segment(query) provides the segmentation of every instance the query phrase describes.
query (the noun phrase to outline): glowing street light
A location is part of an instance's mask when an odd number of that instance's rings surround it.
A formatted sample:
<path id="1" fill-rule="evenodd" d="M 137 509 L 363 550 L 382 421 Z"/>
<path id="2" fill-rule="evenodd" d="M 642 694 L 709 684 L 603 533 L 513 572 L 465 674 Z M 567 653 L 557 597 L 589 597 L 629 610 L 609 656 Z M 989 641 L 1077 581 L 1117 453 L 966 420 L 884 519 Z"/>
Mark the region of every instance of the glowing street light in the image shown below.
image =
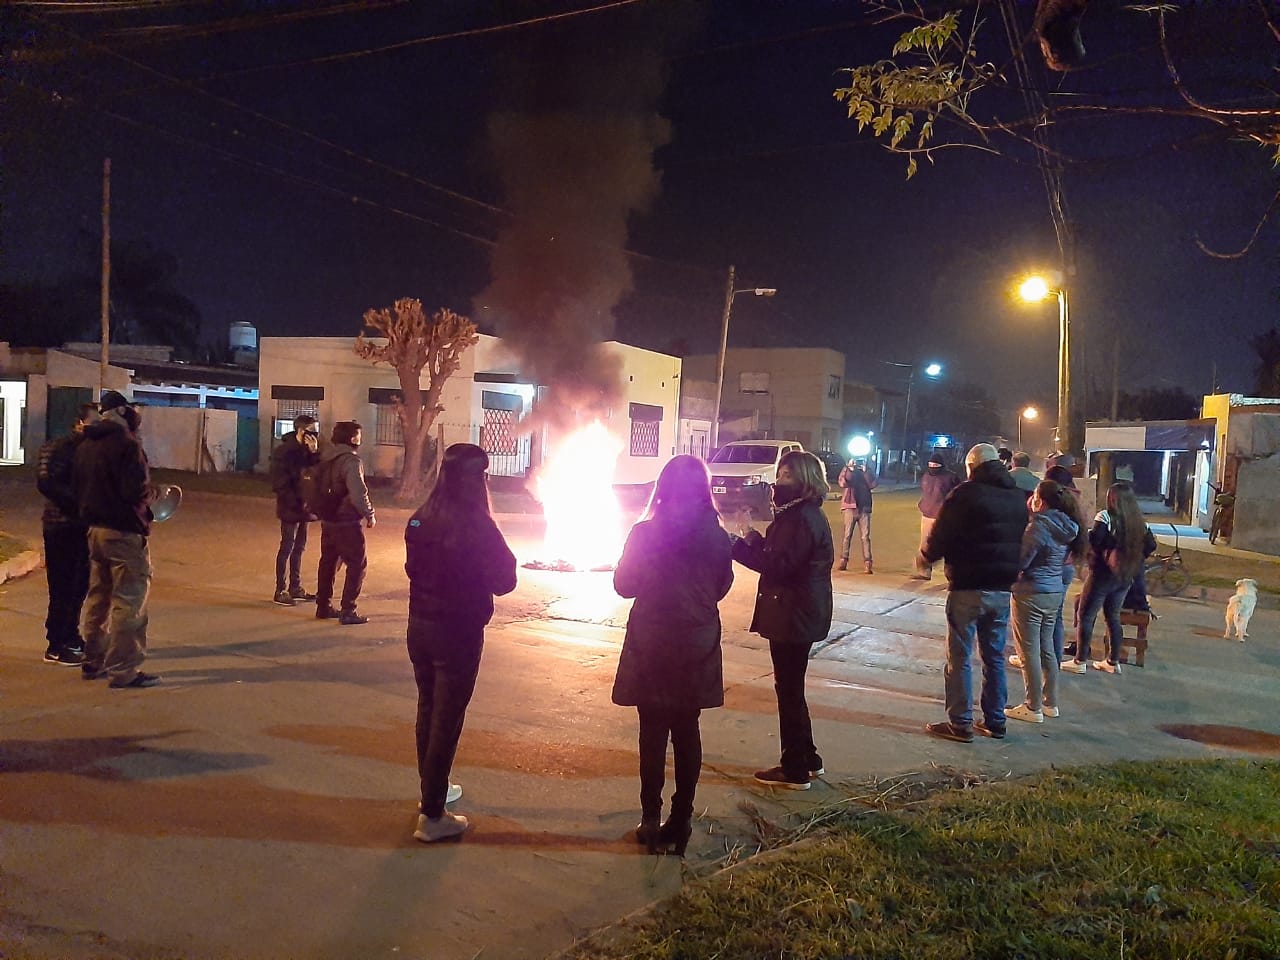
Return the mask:
<path id="1" fill-rule="evenodd" d="M 776 288 L 764 288 L 760 287 L 735 289 L 735 267 L 729 266 L 725 301 L 723 310 L 721 337 L 717 361 L 717 382 L 713 414 L 711 425 L 710 448 L 715 449 L 719 444 L 719 427 L 728 333 L 731 311 L 734 298 L 737 294 L 749 293 L 759 297 L 772 297 L 777 293 Z"/>
<path id="2" fill-rule="evenodd" d="M 1027 406 L 1021 412 L 1018 421 L 1018 448 L 1022 448 L 1021 434 L 1022 430 L 1022 424 L 1024 420 L 1031 421 L 1035 420 L 1039 417 L 1039 412 L 1037 408 L 1033 406 Z"/>
<path id="3" fill-rule="evenodd" d="M 887 365 L 909 369 L 906 395 L 904 407 L 903 430 L 903 436 L 902 440 L 904 459 L 909 438 L 909 419 L 913 386 L 917 368 L 929 379 L 936 379 L 940 377 L 943 371 L 943 366 L 939 362 L 933 361 L 920 365 L 913 363 L 889 361 L 881 361 Z"/>
<path id="4" fill-rule="evenodd" d="M 1018 286 L 1018 294 L 1025 302 L 1040 302 L 1052 296 L 1056 296 L 1059 308 L 1058 395 L 1058 446 L 1060 450 L 1068 452 L 1075 448 L 1071 435 L 1070 404 L 1070 334 L 1068 296 L 1063 274 L 1056 272 L 1026 277 Z"/>

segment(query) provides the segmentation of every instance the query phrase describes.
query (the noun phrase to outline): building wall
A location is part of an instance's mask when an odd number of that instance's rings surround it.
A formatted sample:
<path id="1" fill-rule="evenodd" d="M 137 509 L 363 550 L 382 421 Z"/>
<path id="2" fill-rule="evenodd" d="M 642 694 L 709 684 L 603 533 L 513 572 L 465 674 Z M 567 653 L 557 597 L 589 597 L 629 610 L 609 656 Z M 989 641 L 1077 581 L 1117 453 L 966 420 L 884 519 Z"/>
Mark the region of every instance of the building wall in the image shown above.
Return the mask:
<path id="1" fill-rule="evenodd" d="M 1234 530 L 1231 540 L 1231 547 L 1280 556 L 1280 515 L 1274 507 L 1280 500 L 1280 452 L 1266 457 L 1242 461 L 1237 474 Z"/>
<path id="2" fill-rule="evenodd" d="M 734 438 L 724 435 L 724 420 L 754 413 L 761 432 L 770 438 L 799 440 L 807 449 L 839 449 L 843 427 L 845 356 L 840 352 L 825 348 L 744 348 L 726 350 L 723 395 L 721 401 L 722 423 L 722 441 Z M 711 353 L 684 358 L 685 376 L 701 380 L 715 380 L 717 356 Z"/>
<path id="3" fill-rule="evenodd" d="M 368 474 L 390 478 L 400 475 L 404 446 L 379 442 L 378 416 L 394 416 L 390 408 L 369 403 L 369 388 L 399 391 L 398 376 L 384 364 L 374 365 L 354 355 L 354 338 L 262 338 L 259 342 L 259 469 L 265 469 L 275 437 L 275 420 L 291 406 L 275 395 L 283 387 L 306 388 L 324 395 L 314 402 L 324 438 L 339 420 L 356 420 L 364 426 L 362 456 Z M 624 446 L 617 465 L 617 483 L 651 483 L 667 460 L 677 452 L 678 404 L 681 363 L 679 358 L 618 343 L 608 343 L 606 348 L 622 357 L 621 403 L 611 411 L 606 426 Z M 447 445 L 458 442 L 481 443 L 486 422 L 493 428 L 493 412 L 486 421 L 485 393 L 505 395 L 515 421 L 523 421 L 533 409 L 537 389 L 522 380 L 516 363 L 499 338 L 481 334 L 478 344 L 462 354 L 460 369 L 447 380 L 440 400 L 444 409 L 433 426 L 433 435 Z M 523 474 L 537 459 L 543 446 L 554 449 L 554 436 L 541 429 L 534 438 L 522 432 L 513 458 L 492 458 L 491 473 Z M 632 454 L 633 403 L 658 408 L 656 456 Z"/>

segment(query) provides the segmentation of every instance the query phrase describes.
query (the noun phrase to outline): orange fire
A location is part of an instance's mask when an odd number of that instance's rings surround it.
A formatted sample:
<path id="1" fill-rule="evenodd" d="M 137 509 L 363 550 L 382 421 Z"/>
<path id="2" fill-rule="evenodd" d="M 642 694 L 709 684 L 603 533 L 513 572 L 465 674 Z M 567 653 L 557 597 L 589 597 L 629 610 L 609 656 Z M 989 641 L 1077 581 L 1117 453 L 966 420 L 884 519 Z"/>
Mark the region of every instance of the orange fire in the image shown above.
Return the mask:
<path id="1" fill-rule="evenodd" d="M 598 420 L 564 436 L 537 474 L 536 495 L 542 504 L 546 525 L 544 546 L 547 562 L 568 564 L 579 571 L 611 566 L 620 558 L 623 542 L 623 518 L 613 487 L 614 468 L 623 446 Z"/>

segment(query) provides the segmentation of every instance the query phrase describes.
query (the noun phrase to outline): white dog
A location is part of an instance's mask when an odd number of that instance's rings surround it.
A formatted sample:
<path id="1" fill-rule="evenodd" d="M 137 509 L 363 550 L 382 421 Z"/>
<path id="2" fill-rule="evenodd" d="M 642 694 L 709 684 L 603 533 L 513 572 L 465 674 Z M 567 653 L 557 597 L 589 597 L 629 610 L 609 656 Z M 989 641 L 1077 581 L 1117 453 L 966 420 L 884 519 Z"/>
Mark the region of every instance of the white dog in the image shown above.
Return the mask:
<path id="1" fill-rule="evenodd" d="M 1249 578 L 1236 580 L 1236 593 L 1229 599 L 1226 609 L 1224 638 L 1230 638 L 1233 628 L 1239 641 L 1243 642 L 1248 635 L 1247 630 L 1257 602 L 1257 587 L 1256 580 Z"/>

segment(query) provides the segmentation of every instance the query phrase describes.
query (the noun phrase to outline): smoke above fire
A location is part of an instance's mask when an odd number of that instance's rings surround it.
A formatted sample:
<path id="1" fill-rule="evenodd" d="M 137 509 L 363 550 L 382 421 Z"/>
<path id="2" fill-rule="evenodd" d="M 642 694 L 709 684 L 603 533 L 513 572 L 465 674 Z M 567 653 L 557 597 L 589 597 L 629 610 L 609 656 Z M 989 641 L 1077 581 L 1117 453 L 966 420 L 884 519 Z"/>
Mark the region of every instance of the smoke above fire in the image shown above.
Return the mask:
<path id="1" fill-rule="evenodd" d="M 621 395 L 620 361 L 601 346 L 614 335 L 613 309 L 633 285 L 626 249 L 630 217 L 647 211 L 660 192 L 660 177 L 654 166 L 654 152 L 670 138 L 670 126 L 656 108 L 665 83 L 663 44 L 651 28 L 649 43 L 633 18 L 613 46 L 594 36 L 587 53 L 561 38 L 530 51 L 528 65 L 514 81 L 517 104 L 489 116 L 488 141 L 511 217 L 491 255 L 491 284 L 477 299 L 475 316 L 491 323 L 518 359 L 523 373 L 549 389 L 541 412 L 553 421 L 572 422 L 604 414 Z"/>

